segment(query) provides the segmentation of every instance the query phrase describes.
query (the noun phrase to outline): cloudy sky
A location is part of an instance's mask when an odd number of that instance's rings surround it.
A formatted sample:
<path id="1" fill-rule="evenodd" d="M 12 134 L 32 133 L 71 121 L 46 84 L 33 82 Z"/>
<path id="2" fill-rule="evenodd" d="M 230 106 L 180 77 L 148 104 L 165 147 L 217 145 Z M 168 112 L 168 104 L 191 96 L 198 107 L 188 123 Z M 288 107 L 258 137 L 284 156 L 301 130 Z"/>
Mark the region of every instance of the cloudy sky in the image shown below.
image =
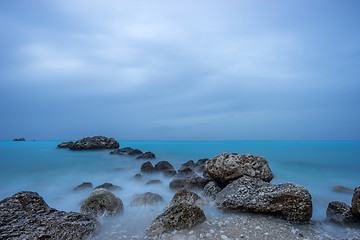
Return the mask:
<path id="1" fill-rule="evenodd" d="M 293 0 L 255 0 L 183 0 L 179 1 L 171 0 L 50 0 L 5 0 L 0 2 L 0 120 L 1 126 L 0 139 L 5 140 L 20 137 L 31 139 L 76 139 L 81 137 L 97 135 L 111 136 L 121 140 L 360 140 L 360 2 L 356 0 Z"/>

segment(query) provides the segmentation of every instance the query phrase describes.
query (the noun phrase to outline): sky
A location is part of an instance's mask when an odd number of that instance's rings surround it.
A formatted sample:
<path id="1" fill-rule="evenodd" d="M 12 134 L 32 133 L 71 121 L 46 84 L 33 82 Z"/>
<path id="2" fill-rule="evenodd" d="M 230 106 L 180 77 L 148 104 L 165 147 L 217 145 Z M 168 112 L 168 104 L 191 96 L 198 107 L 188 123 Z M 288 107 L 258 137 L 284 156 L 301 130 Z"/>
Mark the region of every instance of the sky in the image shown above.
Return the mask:
<path id="1" fill-rule="evenodd" d="M 20 137 L 39 140 L 74 140 L 89 136 L 102 135 L 122 140 L 139 140 L 304 141 L 340 140 L 345 141 L 360 140 L 360 0 L 292 0 L 224 0 L 175 1 L 171 0 L 50 0 L 2 0 L 0 4 L 0 140 L 9 140 Z"/>

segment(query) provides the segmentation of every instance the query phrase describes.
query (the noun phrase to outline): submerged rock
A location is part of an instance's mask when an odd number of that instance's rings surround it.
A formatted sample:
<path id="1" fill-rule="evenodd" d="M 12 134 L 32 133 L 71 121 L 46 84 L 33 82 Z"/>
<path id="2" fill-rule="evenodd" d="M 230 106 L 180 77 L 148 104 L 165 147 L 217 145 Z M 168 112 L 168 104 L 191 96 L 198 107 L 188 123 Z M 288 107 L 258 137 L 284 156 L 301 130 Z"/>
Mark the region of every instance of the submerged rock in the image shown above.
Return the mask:
<path id="1" fill-rule="evenodd" d="M 217 197 L 215 196 L 223 189 L 214 181 L 209 181 L 204 187 L 204 193 L 203 191 L 204 196 L 205 196 L 213 200 Z"/>
<path id="2" fill-rule="evenodd" d="M 329 203 L 326 213 L 328 219 L 333 222 L 346 226 L 358 224 L 360 223 L 360 220 L 355 217 L 351 212 L 351 207 L 346 204 L 342 202 L 335 201 Z"/>
<path id="3" fill-rule="evenodd" d="M 162 183 L 161 180 L 151 180 L 147 182 L 146 185 L 160 184 Z"/>
<path id="4" fill-rule="evenodd" d="M 176 169 L 167 161 L 161 161 L 155 164 L 155 169 L 158 171 L 172 170 Z"/>
<path id="5" fill-rule="evenodd" d="M 92 183 L 90 182 L 83 182 L 83 183 L 75 187 L 73 190 L 74 191 L 86 189 L 92 189 L 93 187 Z"/>
<path id="6" fill-rule="evenodd" d="M 207 159 L 200 159 L 198 160 L 193 168 L 194 171 L 199 172 L 204 172 L 205 168 L 205 163 L 210 159 L 205 158 Z"/>
<path id="7" fill-rule="evenodd" d="M 113 216 L 118 214 L 119 213 L 123 210 L 123 204 L 122 200 L 109 191 L 103 188 L 98 188 L 100 189 L 95 189 L 82 204 L 80 209 L 81 213 L 97 217 L 109 216 Z"/>
<path id="8" fill-rule="evenodd" d="M 74 142 L 70 141 L 71 142 L 63 142 L 58 145 L 57 144 L 57 148 L 69 148 L 73 146 Z"/>
<path id="9" fill-rule="evenodd" d="M 29 239 L 86 239 L 95 235 L 100 231 L 100 224 L 95 218 L 77 213 L 60 211 L 49 207 L 41 196 L 35 192 L 31 192 L 23 191 L 1 201 L 0 202 L 0 239 L 12 239 L 16 240 Z"/>
<path id="10" fill-rule="evenodd" d="M 172 177 L 176 175 L 177 173 L 175 169 L 168 169 L 163 171 L 163 175 L 167 177 Z"/>
<path id="11" fill-rule="evenodd" d="M 269 213 L 281 216 L 286 219 L 294 221 L 303 222 L 309 221 L 312 215 L 312 202 L 310 193 L 302 186 L 290 183 L 273 185 L 258 178 L 255 178 L 244 176 L 227 185 L 224 189 L 217 194 L 215 201 L 215 205 L 219 208 L 225 210 L 243 211 Z"/>
<path id="12" fill-rule="evenodd" d="M 142 176 L 139 172 L 138 174 L 135 174 L 133 178 L 136 179 L 142 178 Z"/>
<path id="13" fill-rule="evenodd" d="M 110 191 L 121 190 L 123 189 L 121 187 L 117 185 L 113 185 L 112 183 L 105 183 L 101 185 L 100 185 L 94 188 L 96 189 L 103 188 Z"/>
<path id="14" fill-rule="evenodd" d="M 181 204 L 185 204 L 199 206 L 208 204 L 208 201 L 195 193 L 187 189 L 181 189 L 177 191 L 168 205 L 165 209 L 168 209 L 176 205 Z"/>
<path id="15" fill-rule="evenodd" d="M 109 154 L 125 155 L 129 155 L 131 156 L 143 154 L 143 152 L 142 151 L 138 149 L 134 149 L 130 147 L 124 147 L 126 148 L 122 148 L 111 151 Z"/>
<path id="16" fill-rule="evenodd" d="M 143 163 L 141 167 L 141 171 L 144 172 L 150 173 L 155 171 L 155 168 L 150 161 L 146 161 L 148 162 Z"/>
<path id="17" fill-rule="evenodd" d="M 154 153 L 150 152 L 146 152 L 136 157 L 136 159 L 154 159 L 156 158 Z"/>
<path id="18" fill-rule="evenodd" d="M 193 177 L 198 176 L 194 171 L 193 169 L 189 167 L 184 166 L 182 167 L 178 170 L 178 172 L 176 176 L 178 178 L 189 177 Z"/>
<path id="19" fill-rule="evenodd" d="M 25 141 L 25 138 L 16 138 L 14 139 L 12 140 L 14 141 Z"/>
<path id="20" fill-rule="evenodd" d="M 84 150 L 103 149 L 112 149 L 117 148 L 119 147 L 119 143 L 113 138 L 109 138 L 102 136 L 95 136 L 93 137 L 87 137 L 77 141 L 70 147 L 68 147 L 72 150 Z"/>
<path id="21" fill-rule="evenodd" d="M 191 177 L 178 178 L 171 181 L 169 185 L 170 188 L 173 189 L 187 188 L 192 189 L 201 189 L 211 180 L 203 178 L 202 178 L 198 176 L 189 176 Z"/>
<path id="22" fill-rule="evenodd" d="M 351 204 L 352 204 L 351 208 L 351 212 L 357 217 L 360 218 L 360 187 L 357 187 L 354 191 L 354 192 Z"/>
<path id="23" fill-rule="evenodd" d="M 135 198 L 132 200 L 131 205 L 132 206 L 144 206 L 157 204 L 163 201 L 163 198 L 159 195 L 154 193 L 148 192 L 140 195 L 135 195 Z"/>
<path id="24" fill-rule="evenodd" d="M 205 169 L 211 178 L 223 184 L 227 184 L 243 176 L 248 176 L 262 179 L 263 181 L 270 182 L 274 176 L 270 168 L 269 168 L 267 160 L 264 157 L 247 154 L 242 155 L 233 153 L 234 154 L 223 153 L 205 162 Z"/>
<path id="25" fill-rule="evenodd" d="M 348 193 L 352 193 L 350 194 L 354 193 L 354 190 L 350 188 L 345 187 L 340 185 L 336 186 L 333 188 L 334 191 L 339 192 Z"/>
<path id="26" fill-rule="evenodd" d="M 155 236 L 161 235 L 161 234 L 170 232 L 174 230 L 187 229 L 192 227 L 205 221 L 206 217 L 204 213 L 198 206 L 194 206 L 185 204 L 180 204 L 173 206 L 168 209 L 157 217 L 146 230 L 146 236 L 150 237 Z"/>

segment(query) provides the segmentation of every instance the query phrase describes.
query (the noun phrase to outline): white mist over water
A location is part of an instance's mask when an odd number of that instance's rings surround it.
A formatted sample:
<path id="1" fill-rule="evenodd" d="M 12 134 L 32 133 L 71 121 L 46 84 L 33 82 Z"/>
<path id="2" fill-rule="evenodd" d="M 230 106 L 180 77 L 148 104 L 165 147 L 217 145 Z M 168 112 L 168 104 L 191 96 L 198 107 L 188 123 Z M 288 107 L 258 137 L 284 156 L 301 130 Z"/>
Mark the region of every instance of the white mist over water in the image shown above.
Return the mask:
<path id="1" fill-rule="evenodd" d="M 51 207 L 61 210 L 79 212 L 81 203 L 92 190 L 71 191 L 74 187 L 84 182 L 92 182 L 95 187 L 106 182 L 121 186 L 122 190 L 113 192 L 124 202 L 124 212 L 118 216 L 107 219 L 101 219 L 103 225 L 101 234 L 96 238 L 101 239 L 111 238 L 115 236 L 141 236 L 144 230 L 156 216 L 160 214 L 171 199 L 176 191 L 169 189 L 169 182 L 173 179 L 165 177 L 160 173 L 150 174 L 143 174 L 142 179 L 133 179 L 134 175 L 140 172 L 140 165 L 147 160 L 138 160 L 133 157 L 114 155 L 109 155 L 110 150 L 80 151 L 72 151 L 68 149 L 56 149 L 58 141 L 18 142 L 10 142 L 2 141 L 0 145 L 0 199 L 4 198 L 25 190 L 38 192 Z M 360 142 L 150 142 L 120 141 L 121 147 L 130 147 L 137 148 L 143 151 L 153 151 L 158 159 L 150 161 L 155 165 L 159 161 L 168 161 L 177 169 L 185 162 L 191 159 L 195 161 L 202 158 L 211 158 L 223 152 L 236 152 L 242 154 L 246 153 L 265 156 L 276 178 L 271 183 L 293 182 L 305 186 L 310 192 L 313 198 L 314 211 L 313 220 L 325 220 L 327 204 L 331 201 L 342 201 L 350 205 L 352 194 L 334 192 L 332 188 L 337 185 L 354 188 L 360 185 Z M 163 203 L 155 206 L 147 207 L 131 207 L 131 202 L 135 194 L 141 194 L 147 192 L 152 192 L 161 195 L 164 199 Z M 220 215 L 221 212 L 209 207 L 202 207 L 208 217 Z M 145 185 L 148 180 L 161 179 L 161 184 Z M 117 171 L 113 168 L 122 168 Z"/>

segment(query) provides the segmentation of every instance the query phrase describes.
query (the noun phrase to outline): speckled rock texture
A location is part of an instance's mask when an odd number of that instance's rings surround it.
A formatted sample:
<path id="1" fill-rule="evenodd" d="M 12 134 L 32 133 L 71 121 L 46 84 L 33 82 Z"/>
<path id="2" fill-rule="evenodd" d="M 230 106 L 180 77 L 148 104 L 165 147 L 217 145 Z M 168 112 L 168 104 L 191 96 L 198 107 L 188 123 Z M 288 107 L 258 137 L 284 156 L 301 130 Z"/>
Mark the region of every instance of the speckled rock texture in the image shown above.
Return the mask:
<path id="1" fill-rule="evenodd" d="M 242 155 L 233 153 L 234 154 L 223 153 L 205 162 L 205 169 L 208 175 L 213 179 L 222 184 L 227 184 L 234 180 L 239 178 L 243 176 L 248 176 L 262 179 L 263 181 L 270 182 L 274 176 L 269 166 L 267 161 L 264 157 L 247 154 Z"/>
<path id="2" fill-rule="evenodd" d="M 71 239 L 69 240 L 86 239 L 97 234 L 100 230 L 100 224 L 95 218 L 77 213 L 60 211 L 57 210 L 48 206 L 44 200 L 38 193 L 34 192 L 23 191 L 16 194 L 11 197 L 5 199 L 0 202 L 0 239 L 22 240 L 25 239 Z"/>
<path id="3" fill-rule="evenodd" d="M 117 215 L 119 213 L 123 210 L 123 204 L 122 200 L 109 191 L 103 188 L 98 188 L 100 189 L 95 189 L 82 204 L 80 209 L 81 213 L 89 215 L 96 217 L 104 217 Z"/>
<path id="4" fill-rule="evenodd" d="M 307 189 L 300 185 L 289 183 L 274 185 L 261 180 L 262 179 L 245 176 L 238 179 L 225 187 L 222 191 L 218 193 L 215 200 L 215 204 L 218 208 L 226 210 L 245 211 L 254 212 L 269 213 L 281 216 L 286 219 L 298 222 L 305 222 L 309 221 L 312 215 L 312 205 L 311 196 Z"/>
<path id="5" fill-rule="evenodd" d="M 351 212 L 357 217 L 360 218 L 360 187 L 357 187 L 354 191 L 354 192 L 352 200 Z"/>
<path id="6" fill-rule="evenodd" d="M 85 150 L 104 149 L 114 149 L 119 147 L 119 143 L 113 138 L 109 138 L 102 136 L 96 136 L 92 137 L 87 137 L 77 141 L 71 146 L 68 147 L 72 150 Z"/>
<path id="7" fill-rule="evenodd" d="M 358 224 L 360 224 L 360 219 L 356 218 L 351 212 L 351 207 L 346 204 L 342 202 L 336 201 L 334 201 L 329 203 L 326 213 L 327 217 L 329 220 L 338 224 L 346 226 L 350 226 Z"/>
<path id="8" fill-rule="evenodd" d="M 199 206 L 208 204 L 208 201 L 204 198 L 201 197 L 197 194 L 187 189 L 181 189 L 177 191 L 168 205 L 165 209 L 168 209 L 176 205 L 181 204 L 185 204 Z"/>
<path id="9" fill-rule="evenodd" d="M 211 181 L 207 183 L 204 188 L 203 195 L 213 200 L 217 197 L 216 196 L 222 189 L 215 181 Z"/>
<path id="10" fill-rule="evenodd" d="M 136 195 L 135 194 L 134 198 L 131 203 L 131 206 L 144 206 L 157 204 L 163 202 L 163 198 L 158 194 L 147 192 L 147 193 Z"/>
<path id="11" fill-rule="evenodd" d="M 158 236 L 164 233 L 170 232 L 174 230 L 187 229 L 192 227 L 205 221 L 206 217 L 204 213 L 198 206 L 194 206 L 185 204 L 178 204 L 168 209 L 157 217 L 146 230 L 145 233 L 148 236 Z"/>

